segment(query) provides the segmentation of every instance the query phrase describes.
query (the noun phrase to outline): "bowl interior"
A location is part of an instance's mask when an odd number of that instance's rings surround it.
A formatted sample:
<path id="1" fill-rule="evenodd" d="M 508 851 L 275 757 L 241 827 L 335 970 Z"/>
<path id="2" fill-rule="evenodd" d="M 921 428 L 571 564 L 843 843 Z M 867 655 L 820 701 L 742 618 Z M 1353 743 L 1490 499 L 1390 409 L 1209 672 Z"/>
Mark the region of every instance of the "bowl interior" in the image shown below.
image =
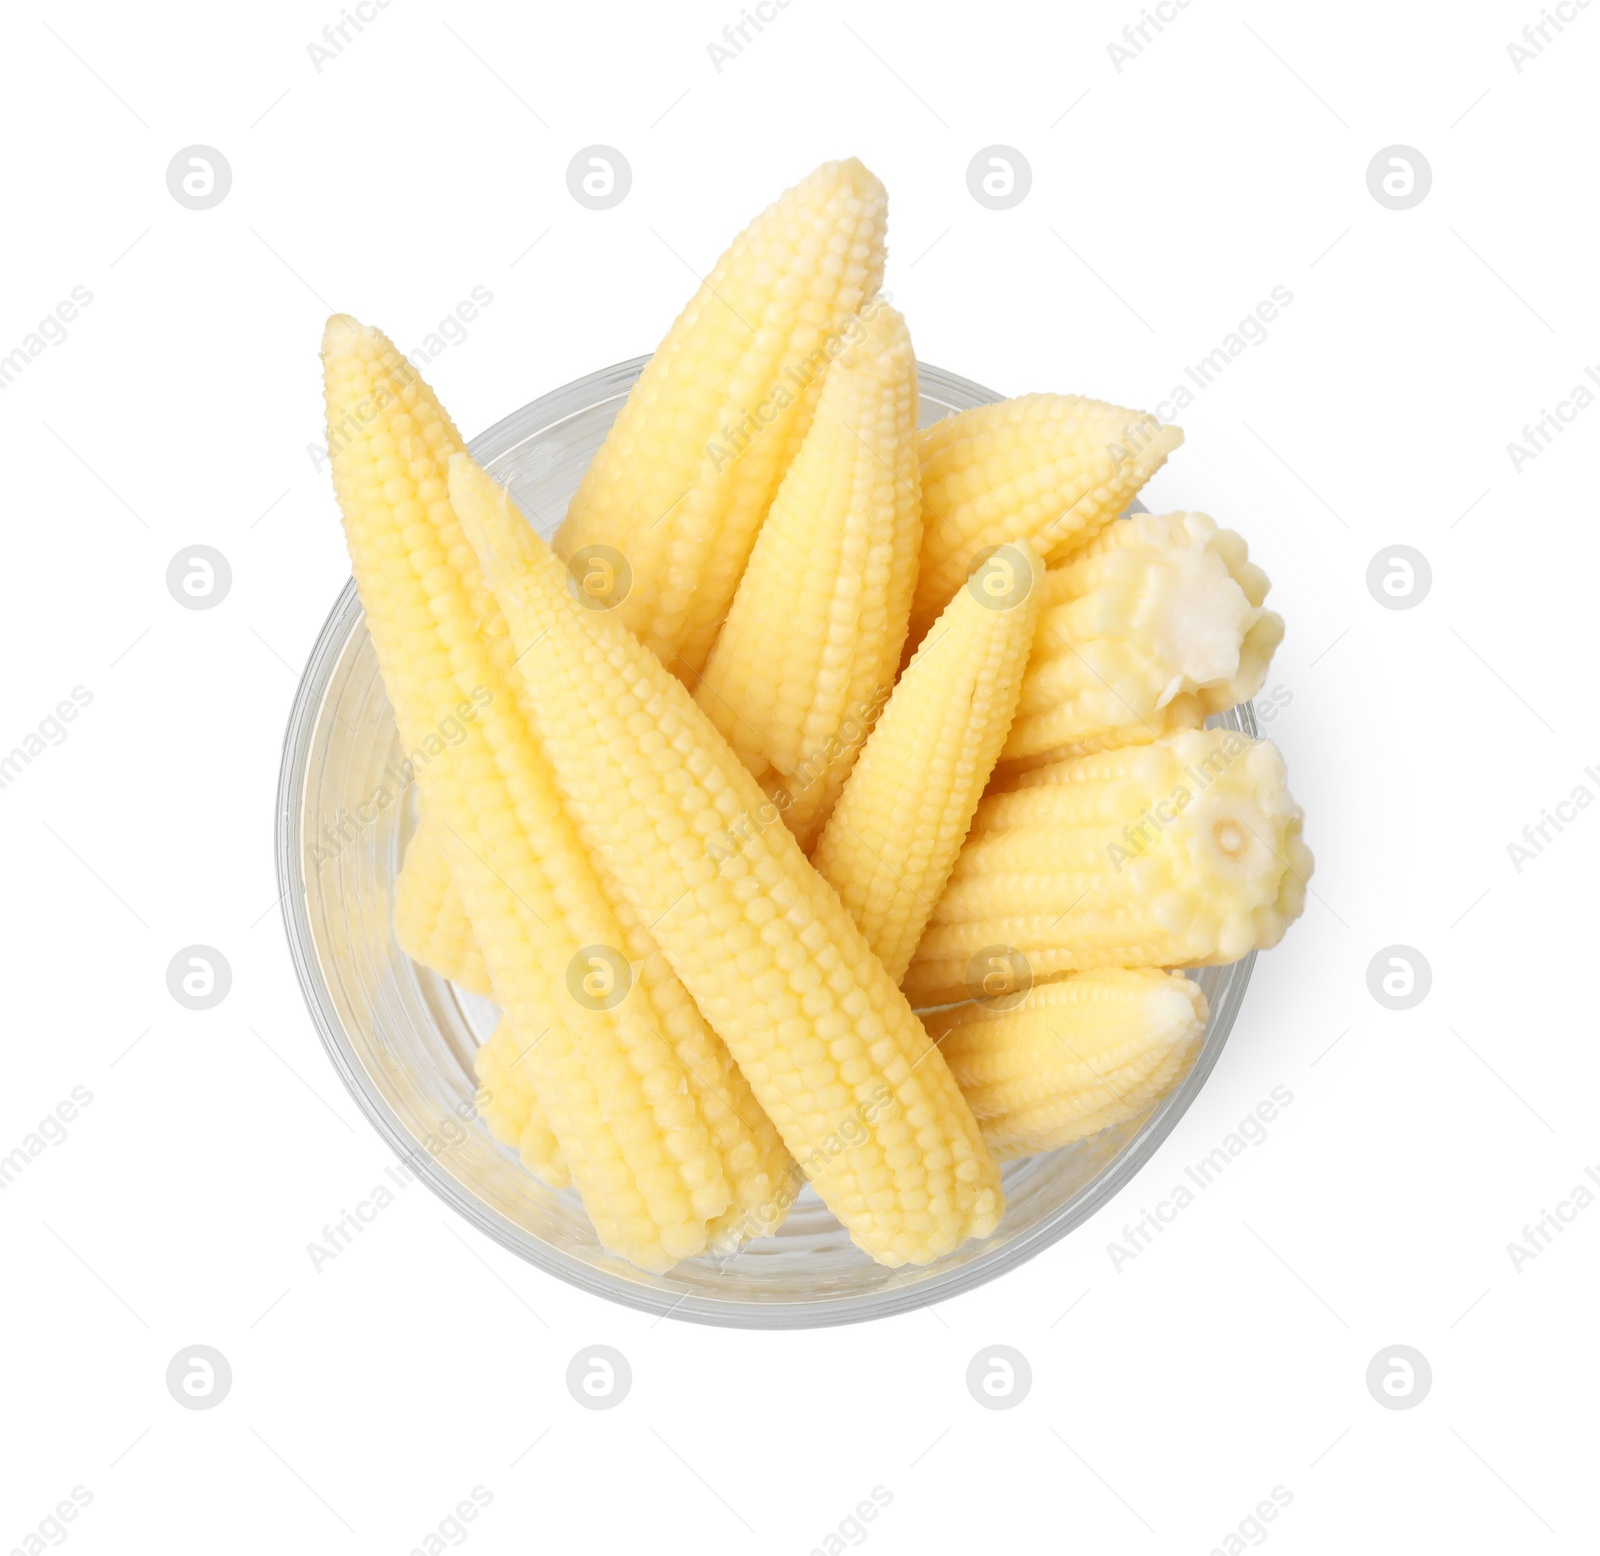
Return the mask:
<path id="1" fill-rule="evenodd" d="M 1184 1082 L 1145 1116 L 1053 1153 L 1008 1164 L 1003 1175 L 1008 1210 L 995 1234 L 922 1269 L 889 1270 L 869 1260 L 807 1188 L 779 1232 L 727 1257 L 702 1256 L 659 1276 L 641 1272 L 599 1248 L 574 1191 L 554 1192 L 521 1168 L 513 1151 L 493 1141 L 474 1113 L 473 1051 L 494 1030 L 495 1008 L 412 963 L 395 945 L 391 924 L 392 889 L 416 818 L 416 795 L 398 780 L 401 748 L 353 584 L 340 597 L 313 651 L 286 733 L 278 816 L 279 871 L 290 946 L 310 1009 L 336 1069 L 368 1117 L 415 1173 L 454 1208 L 528 1261 L 607 1298 L 679 1318 L 745 1326 L 802 1326 L 868 1319 L 943 1298 L 991 1279 L 1066 1234 L 1129 1180 L 1183 1113 L 1216 1061 L 1244 993 L 1253 959 L 1196 973 L 1212 1010 L 1203 1046 Z M 640 358 L 582 379 L 520 410 L 474 440 L 472 452 L 515 496 L 542 533 L 551 534 L 646 359 Z M 923 423 L 998 398 L 981 387 L 925 365 L 920 366 Z M 1256 734 L 1253 711 L 1247 704 L 1215 722 Z"/>

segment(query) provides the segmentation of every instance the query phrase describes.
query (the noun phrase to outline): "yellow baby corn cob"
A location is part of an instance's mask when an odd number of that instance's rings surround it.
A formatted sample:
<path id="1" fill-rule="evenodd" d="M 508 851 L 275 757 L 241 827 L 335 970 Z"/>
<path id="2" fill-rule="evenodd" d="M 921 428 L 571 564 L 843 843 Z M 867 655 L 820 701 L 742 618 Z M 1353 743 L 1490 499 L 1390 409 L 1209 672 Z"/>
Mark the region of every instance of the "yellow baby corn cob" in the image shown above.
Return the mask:
<path id="1" fill-rule="evenodd" d="M 955 862 L 1009 726 L 1034 635 L 1043 565 L 1026 540 L 1004 547 L 977 570 L 944 611 L 912 657 L 853 770 L 813 855 L 813 865 L 835 888 L 894 982 L 899 983 Z"/>
<path id="2" fill-rule="evenodd" d="M 1122 511 L 1183 438 L 1181 430 L 1142 413 L 1074 395 L 1033 394 L 972 409 L 935 423 L 919 434 L 924 510 L 923 552 L 912 612 L 911 637 L 915 642 L 961 584 L 974 553 L 1020 534 L 1030 539 L 1047 562 L 1056 563 L 1084 544 Z"/>
<path id="3" fill-rule="evenodd" d="M 598 861 L 590 861 L 622 930 L 620 948 L 686 1069 L 689 1089 L 706 1118 L 736 1189 L 732 1205 L 710 1227 L 710 1246 L 724 1249 L 749 1236 L 769 1234 L 780 1225 L 792 1200 L 775 1191 L 795 1170 L 778 1136 L 723 1045 L 710 1030 L 657 947 Z M 405 862 L 396 888 L 395 931 L 403 950 L 461 986 L 482 994 L 492 994 L 486 966 L 433 828 L 424 815 L 406 851 Z M 478 1050 L 479 1076 L 500 1101 L 482 1115 L 495 1138 L 519 1148 L 525 1165 L 557 1188 L 571 1181 L 526 1067 L 513 1072 L 514 1089 L 498 1083 L 482 1068 L 519 1055 L 509 1024 L 503 1022 L 493 1041 Z"/>
<path id="4" fill-rule="evenodd" d="M 631 570 L 631 586 L 618 607 L 622 619 L 670 666 L 690 678 L 702 669 L 772 499 L 813 415 L 824 368 L 861 329 L 855 313 L 882 285 L 886 202 L 884 188 L 858 160 L 825 163 L 756 218 L 725 252 L 656 351 L 579 487 L 554 545 L 569 563 L 595 545 L 620 553 Z"/>
<path id="5" fill-rule="evenodd" d="M 417 775 L 423 800 L 483 953 L 505 1020 L 603 1245 L 648 1269 L 662 1269 L 705 1248 L 723 1218 L 739 1209 L 728 1156 L 718 1149 L 690 1067 L 668 1039 L 649 987 L 628 987 L 623 933 L 565 813 L 502 667 L 505 627 L 449 503 L 445 463 L 463 444 L 428 387 L 382 334 L 338 315 L 329 322 L 323 351 L 334 477 L 363 606 L 404 747 L 423 756 Z M 596 954 L 610 948 L 620 966 L 605 989 L 591 984 Z M 765 1178 L 748 1186 L 752 1200 L 771 1192 Z M 448 742 L 437 732 L 446 725 L 462 737 Z"/>
<path id="6" fill-rule="evenodd" d="M 1156 743 L 1093 754 L 1034 771 L 1024 786 L 985 799 L 903 986 L 915 1003 L 935 1004 L 966 997 L 972 960 L 1000 949 L 1021 953 L 1036 982 L 1062 972 L 1108 967 L 1170 967 L 1225 963 L 1276 943 L 1302 908 L 1313 859 L 1301 840 L 1302 813 L 1287 791 L 1283 760 L 1275 745 L 1221 729 L 1184 732 Z"/>
<path id="7" fill-rule="evenodd" d="M 847 348 L 826 376 L 816 414 L 763 524 L 696 694 L 697 702 L 768 792 L 789 796 L 783 819 L 807 850 L 838 796 L 861 741 L 839 739 L 842 729 L 865 729 L 869 709 L 879 706 L 893 684 L 905 635 L 921 537 L 921 498 L 915 442 L 918 403 L 915 360 L 903 317 L 879 299 L 863 307 L 864 337 Z"/>
<path id="8" fill-rule="evenodd" d="M 509 1021 L 501 1021 L 489 1041 L 478 1048 L 474 1064 L 481 1084 L 476 1109 L 494 1138 L 517 1149 L 523 1165 L 553 1188 L 562 1189 L 571 1183 L 571 1175 L 538 1097 Z"/>
<path id="9" fill-rule="evenodd" d="M 1144 514 L 1110 525 L 1045 579 L 1036 643 L 1002 761 L 1050 756 L 1059 759 L 1161 738 L 1256 695 L 1283 632 L 1283 618 L 1262 608 L 1269 580 L 1249 559 L 1244 539 L 1199 513 Z"/>
<path id="10" fill-rule="evenodd" d="M 423 816 L 406 849 L 402 868 L 396 880 L 393 916 L 396 941 L 406 955 L 468 991 L 487 996 L 492 991 L 488 971 L 431 824 Z"/>
<path id="11" fill-rule="evenodd" d="M 992 1153 L 1000 1160 L 1049 1151 L 1140 1115 L 1169 1091 L 1198 1053 L 1208 1010 L 1201 989 L 1182 975 L 1151 969 L 1106 969 L 1036 985 L 1017 1005 L 1001 1009 L 974 1002 L 931 1014 L 925 1022 L 975 1114 Z"/>
<path id="12" fill-rule="evenodd" d="M 772 1234 L 782 1223 L 793 1200 L 781 1192 L 797 1171 L 773 1121 L 768 1117 L 726 1045 L 709 1024 L 603 859 L 591 853 L 589 861 L 622 932 L 621 944 L 640 992 L 647 995 L 656 1019 L 686 1069 L 688 1090 L 706 1120 L 734 1193 L 728 1210 L 709 1226 L 709 1245 L 713 1251 L 731 1251 L 748 1238 Z"/>
<path id="13" fill-rule="evenodd" d="M 711 1225 L 710 1246 L 728 1246 L 728 1231 L 750 1235 L 775 1231 L 783 1216 L 768 1209 L 757 1223 L 752 1210 L 775 1200 L 772 1185 L 781 1183 L 789 1162 L 775 1131 L 732 1066 L 724 1046 L 715 1040 L 649 938 L 624 926 L 623 949 L 664 1020 L 664 1029 L 691 1072 L 689 1083 L 741 1188 L 732 1208 Z M 405 952 L 464 989 L 487 996 L 492 993 L 487 967 L 436 840 L 424 819 L 412 840 L 396 888 L 396 938 Z M 494 1138 L 518 1148 L 522 1163 L 554 1188 L 565 1188 L 572 1179 L 527 1070 L 514 1062 L 519 1056 L 509 1024 L 503 1022 L 476 1056 L 477 1072 L 484 1086 L 479 1111 Z M 624 905 L 618 921 L 632 917 Z M 738 1116 L 742 1098 L 747 1118 Z"/>
<path id="14" fill-rule="evenodd" d="M 710 1246 L 724 1249 L 747 1237 L 776 1231 L 791 1201 L 775 1191 L 795 1169 L 778 1136 L 723 1045 L 709 1029 L 661 953 L 598 861 L 590 861 L 621 928 L 621 950 L 688 1071 L 688 1086 L 704 1114 L 736 1188 L 733 1205 L 711 1227 Z M 397 887 L 396 926 L 403 950 L 472 992 L 492 993 L 481 953 L 432 828 L 424 816 L 410 843 Z M 571 1181 L 527 1070 L 519 1066 L 513 1073 L 514 1088 L 504 1086 L 507 1056 L 520 1056 L 508 1023 L 504 1023 L 477 1055 L 480 1079 L 502 1099 L 482 1115 L 495 1138 L 519 1148 L 526 1166 L 557 1188 Z M 409 897 L 407 932 L 422 956 L 400 937 L 401 897 Z M 498 1067 L 494 1079 L 484 1069 L 485 1064 Z M 439 898 L 437 881 L 442 878 L 447 887 Z M 473 980 L 481 972 L 481 989 Z"/>
<path id="15" fill-rule="evenodd" d="M 721 1041 L 711 1031 L 651 937 L 598 859 L 589 860 L 622 929 L 621 948 L 639 987 L 646 991 L 657 1018 L 687 1069 L 688 1088 L 704 1114 L 736 1192 L 730 1208 L 710 1226 L 709 1246 L 715 1250 L 729 1250 L 748 1238 L 773 1233 L 782 1223 L 794 1197 L 781 1191 L 797 1171 L 778 1135 Z M 508 1116 L 483 1114 L 495 1138 L 520 1147 L 524 1163 L 553 1186 L 564 1187 L 570 1178 L 526 1070 L 516 1071 L 516 1109 Z M 432 937 L 451 943 L 457 918 L 467 937 L 461 955 L 469 970 L 474 956 L 481 966 L 482 956 L 454 887 L 446 895 Z M 420 838 L 430 848 L 436 840 L 420 828 L 407 853 L 408 864 Z M 516 1051 L 509 1027 L 504 1023 L 496 1030 L 508 1051 Z M 479 1049 L 480 1077 L 488 1083 L 481 1064 L 493 1061 L 493 1050 Z M 428 963 L 451 977 L 448 965 Z M 439 865 L 448 879 L 448 866 L 441 857 Z"/>
<path id="16" fill-rule="evenodd" d="M 458 455 L 451 464 L 451 500 L 483 560 L 517 646 L 532 648 L 523 685 L 539 738 L 586 844 L 602 858 L 699 1006 L 725 1040 L 804 1172 L 859 1246 L 885 1264 L 925 1263 L 996 1226 L 1004 1204 L 997 1170 L 942 1060 L 830 886 L 810 867 L 756 783 L 679 683 L 611 614 L 587 611 L 568 594 L 565 571 L 499 488 L 470 459 Z M 711 851 L 735 825 L 760 817 L 742 847 L 714 861 Z"/>

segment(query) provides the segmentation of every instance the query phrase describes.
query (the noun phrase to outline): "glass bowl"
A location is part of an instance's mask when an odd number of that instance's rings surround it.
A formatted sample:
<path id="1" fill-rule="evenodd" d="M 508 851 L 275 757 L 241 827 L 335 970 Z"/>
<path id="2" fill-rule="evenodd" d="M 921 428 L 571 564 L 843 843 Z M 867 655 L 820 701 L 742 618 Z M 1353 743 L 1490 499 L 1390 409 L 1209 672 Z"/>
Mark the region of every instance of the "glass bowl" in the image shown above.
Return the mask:
<path id="1" fill-rule="evenodd" d="M 391 928 L 392 892 L 405 845 L 416 825 L 416 795 L 390 799 L 400 745 L 353 582 L 336 602 L 311 654 L 288 721 L 278 793 L 277 850 L 281 898 L 290 950 L 312 1016 L 335 1070 L 379 1133 L 420 1178 L 456 1211 L 528 1262 L 586 1291 L 645 1311 L 698 1322 L 747 1327 L 805 1327 L 869 1320 L 945 1299 L 996 1278 L 1067 1235 L 1130 1181 L 1191 1104 L 1220 1054 L 1245 992 L 1254 958 L 1196 973 L 1211 1008 L 1203 1045 L 1183 1083 L 1144 1116 L 1065 1148 L 1004 1166 L 1006 1213 L 995 1234 L 921 1268 L 886 1269 L 858 1250 L 808 1187 L 779 1231 L 729 1257 L 701 1256 L 658 1276 L 638 1270 L 599 1247 L 574 1191 L 553 1191 L 521 1168 L 513 1151 L 493 1140 L 474 1112 L 474 1050 L 494 1030 L 495 1008 L 415 964 L 398 949 Z M 517 411 L 475 439 L 470 450 L 514 495 L 541 532 L 550 535 L 647 358 L 639 358 L 578 380 Z M 977 384 L 921 364 L 923 423 L 1000 398 Z M 1247 704 L 1214 721 L 1256 736 L 1253 709 Z"/>

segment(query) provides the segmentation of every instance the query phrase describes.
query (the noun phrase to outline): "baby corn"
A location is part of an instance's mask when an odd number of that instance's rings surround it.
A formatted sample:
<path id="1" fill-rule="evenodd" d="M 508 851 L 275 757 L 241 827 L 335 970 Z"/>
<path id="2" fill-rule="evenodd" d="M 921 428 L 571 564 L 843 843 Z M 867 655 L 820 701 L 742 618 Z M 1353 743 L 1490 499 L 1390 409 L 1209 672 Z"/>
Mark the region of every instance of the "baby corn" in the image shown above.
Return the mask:
<path id="1" fill-rule="evenodd" d="M 812 858 L 816 868 L 833 886 L 895 983 L 900 982 L 955 861 L 1009 727 L 1034 635 L 1043 565 L 1026 540 L 1002 548 L 978 569 L 941 614 L 904 671 L 874 732 L 870 735 Z"/>
<path id="2" fill-rule="evenodd" d="M 921 567 L 912 611 L 911 638 L 915 642 L 963 582 L 974 553 L 1019 535 L 1029 538 L 1046 561 L 1054 564 L 1080 547 L 1120 513 L 1184 438 L 1180 429 L 1160 423 L 1153 416 L 1077 396 L 1034 394 L 973 409 L 935 423 L 918 435 L 925 511 Z"/>
<path id="3" fill-rule="evenodd" d="M 766 1118 L 722 1043 L 711 1033 L 659 950 L 597 861 L 590 861 L 621 928 L 621 949 L 640 987 L 647 991 L 656 1016 L 687 1069 L 687 1082 L 738 1187 L 734 1205 L 711 1228 L 711 1247 L 725 1249 L 743 1238 L 775 1231 L 787 1206 L 775 1190 L 794 1169 L 771 1122 Z M 396 893 L 396 934 L 402 950 L 472 992 L 492 993 L 483 958 L 432 828 L 424 817 L 408 848 Z M 508 1059 L 519 1054 L 508 1024 L 502 1023 L 491 1043 L 478 1050 L 478 1072 L 490 1094 L 501 1099 L 482 1115 L 495 1138 L 518 1147 L 528 1168 L 558 1188 L 571 1180 L 526 1068 L 511 1071 L 512 1087 L 505 1084 Z M 407 934 L 401 935 L 403 899 Z M 497 1066 L 494 1079 L 483 1066 Z"/>
<path id="4" fill-rule="evenodd" d="M 1186 728 L 1257 694 L 1284 629 L 1281 616 L 1262 608 L 1269 580 L 1249 559 L 1245 541 L 1198 512 L 1165 515 L 1137 514 L 1109 526 L 1045 579 L 1035 645 L 1003 760 L 1065 758 L 1119 746 L 1146 743 Z"/>
<path id="5" fill-rule="evenodd" d="M 478 1113 L 495 1139 L 518 1150 L 521 1163 L 550 1186 L 558 1190 L 570 1185 L 571 1175 L 527 1069 L 509 1021 L 502 1021 L 486 1044 L 481 1045 L 475 1056 L 475 1068 L 481 1085 L 476 1102 Z"/>
<path id="6" fill-rule="evenodd" d="M 621 929 L 620 949 L 686 1070 L 686 1083 L 706 1121 L 736 1189 L 733 1204 L 710 1228 L 710 1246 L 725 1250 L 747 1237 L 775 1232 L 788 1205 L 779 1190 L 794 1169 L 773 1125 L 760 1108 L 724 1046 L 708 1028 L 650 936 L 599 864 L 596 875 Z M 409 845 L 396 891 L 396 936 L 403 950 L 461 986 L 486 995 L 492 992 L 484 960 L 432 828 L 425 817 Z M 556 1188 L 571 1180 L 527 1069 L 513 1063 L 520 1055 L 509 1024 L 504 1023 L 477 1055 L 478 1073 L 492 1102 L 479 1110 L 494 1137 L 518 1148 L 525 1165 Z"/>
<path id="7" fill-rule="evenodd" d="M 886 197 L 881 183 L 854 158 L 822 165 L 755 219 L 724 253 L 650 360 L 575 496 L 554 544 L 559 556 L 577 565 L 592 547 L 609 548 L 599 560 L 614 567 L 617 552 L 631 571 L 631 583 L 618 606 L 622 621 L 678 673 L 692 678 L 703 667 L 774 494 L 813 417 L 824 368 L 861 329 L 856 313 L 882 283 Z"/>
<path id="8" fill-rule="evenodd" d="M 902 316 L 879 299 L 863 308 L 864 338 L 849 347 L 827 373 L 815 417 L 772 503 L 697 691 L 695 699 L 768 792 L 788 796 L 783 820 L 808 850 L 844 784 L 861 740 L 840 739 L 841 731 L 863 729 L 893 683 L 906 630 L 921 535 L 921 498 L 915 444 L 917 393 L 915 358 Z"/>
<path id="9" fill-rule="evenodd" d="M 813 870 L 753 779 L 678 682 L 608 613 L 586 610 L 569 595 L 565 571 L 498 487 L 468 457 L 456 456 L 451 465 L 451 499 L 482 559 L 518 648 L 538 646 L 522 682 L 538 735 L 582 835 L 607 867 L 737 1061 L 811 1183 L 860 1246 L 885 1264 L 925 1263 L 996 1227 L 1003 1207 L 998 1171 L 944 1063 L 832 890 Z M 733 825 L 760 814 L 766 822 L 718 863 L 710 851 Z"/>
<path id="10" fill-rule="evenodd" d="M 424 816 L 406 849 L 402 868 L 396 881 L 393 917 L 396 942 L 408 956 L 468 991 L 487 996 L 491 991 L 489 975 L 466 912 L 450 878 L 449 868 L 431 824 Z"/>
<path id="11" fill-rule="evenodd" d="M 1107 969 L 1036 985 L 1019 1004 L 1004 1009 L 969 1003 L 929 1015 L 925 1023 L 973 1110 L 992 1153 L 1001 1160 L 1052 1150 L 1138 1116 L 1166 1094 L 1188 1068 L 1200 1046 L 1208 1009 L 1199 986 L 1181 975 L 1156 970 Z"/>
<path id="12" fill-rule="evenodd" d="M 698 1101 L 688 1066 L 667 1037 L 647 987 L 632 987 L 622 932 L 578 841 L 516 700 L 495 642 L 506 630 L 449 503 L 445 463 L 463 444 L 432 393 L 383 334 L 336 315 L 323 339 L 327 408 L 335 485 L 367 622 L 405 748 L 429 754 L 417 773 L 422 799 L 473 927 L 509 1030 L 603 1245 L 652 1270 L 702 1251 L 739 1202 L 728 1162 Z M 449 719 L 465 728 L 462 740 L 445 743 L 436 732 Z M 747 1192 L 757 1202 L 772 1191 L 764 1175 Z"/>
<path id="13" fill-rule="evenodd" d="M 974 958 L 1019 952 L 1036 982 L 1063 972 L 1109 967 L 1177 967 L 1231 962 L 1276 942 L 1302 909 L 1312 858 L 1301 839 L 1302 811 L 1289 795 L 1283 761 L 1275 745 L 1226 730 L 1187 731 L 1159 742 L 1085 756 L 1031 772 L 1025 786 L 986 797 L 905 980 L 905 991 L 917 1003 L 934 1004 L 967 997 Z"/>

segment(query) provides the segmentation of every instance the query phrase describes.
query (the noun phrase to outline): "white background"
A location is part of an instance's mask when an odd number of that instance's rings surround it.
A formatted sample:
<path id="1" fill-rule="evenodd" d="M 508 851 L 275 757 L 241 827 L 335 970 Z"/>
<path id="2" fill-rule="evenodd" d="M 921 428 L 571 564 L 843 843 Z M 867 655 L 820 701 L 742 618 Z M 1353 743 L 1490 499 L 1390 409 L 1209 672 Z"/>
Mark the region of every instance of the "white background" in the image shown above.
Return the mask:
<path id="1" fill-rule="evenodd" d="M 1506 1245 L 1600 1164 L 1592 956 L 1599 815 L 1589 810 L 1518 873 L 1506 846 L 1600 764 L 1593 700 L 1595 407 L 1518 474 L 1505 446 L 1600 364 L 1593 285 L 1598 9 L 1584 11 L 1518 74 L 1506 53 L 1537 4 L 1287 6 L 1196 0 L 1119 73 L 1106 53 L 1138 3 L 930 8 L 796 0 L 720 74 L 706 53 L 739 4 L 540 8 L 395 0 L 319 74 L 306 53 L 338 4 L 24 6 L 7 11 L 2 354 L 79 284 L 94 301 L 2 394 L 7 541 L 0 749 L 16 744 L 79 685 L 93 703 L 0 797 L 10 998 L 0 1154 L 81 1085 L 94 1100 L 1 1194 L 0 1551 L 24 1542 L 75 1485 L 94 1499 L 64 1531 L 79 1551 L 411 1551 L 478 1485 L 493 1495 L 467 1537 L 474 1550 L 811 1551 L 878 1485 L 893 1499 L 864 1533 L 875 1552 L 1024 1547 L 1207 1553 L 1278 1486 L 1293 1498 L 1264 1532 L 1278 1551 L 1589 1549 L 1600 1206 L 1517 1273 Z M 969 1297 L 866 1327 L 759 1335 L 664 1322 L 583 1296 L 520 1264 L 414 1187 L 341 1259 L 315 1273 L 305 1247 L 392 1159 L 335 1080 L 301 1004 L 275 903 L 271 806 L 284 721 L 304 656 L 348 572 L 328 481 L 306 453 L 321 428 L 317 347 L 325 314 L 348 309 L 411 346 L 479 284 L 494 302 L 428 372 L 468 435 L 568 379 L 651 348 L 731 235 L 818 160 L 858 153 L 891 190 L 889 286 L 925 358 L 1010 393 L 1052 388 L 1153 406 L 1276 285 L 1294 301 L 1181 419 L 1189 439 L 1145 494 L 1152 508 L 1199 507 L 1246 534 L 1290 629 L 1269 681 L 1293 697 L 1275 724 L 1319 864 L 1305 918 L 1259 965 L 1241 1018 L 1208 1087 L 1134 1185 L 1065 1243 Z M 1120 1274 L 1106 1247 L 1278 1085 L 1294 1096 L 1262 1141 Z M 631 1359 L 634 1391 L 612 1412 L 581 1411 L 563 1386 L 569 1357 L 600 1342 Z M 198 1342 L 227 1355 L 235 1381 L 219 1409 L 182 1411 L 163 1383 L 169 1357 Z M 169 558 L 202 541 L 230 559 L 232 593 L 211 612 L 180 610 L 164 586 Z M 980 1410 L 963 1382 L 974 1352 L 1003 1342 L 1030 1358 L 1032 1393 L 1010 1412 Z M 235 982 L 214 1011 L 180 1009 L 164 983 L 172 953 L 197 941 L 224 951 Z M 613 211 L 581 209 L 564 182 L 574 152 L 597 141 L 623 150 L 635 182 Z M 1400 1342 L 1429 1358 L 1434 1385 L 1417 1409 L 1382 1410 L 1364 1383 L 1370 1357 Z M 1023 151 L 1034 185 L 1015 210 L 990 212 L 967 194 L 968 161 L 994 142 Z M 1414 610 L 1383 610 L 1365 587 L 1369 559 L 1398 542 L 1430 559 L 1433 589 Z M 1423 951 L 1434 983 L 1419 1007 L 1392 1013 L 1368 995 L 1367 963 L 1394 942 Z M 220 148 L 234 172 L 228 198 L 198 213 L 168 195 L 167 162 L 193 142 Z M 1434 173 L 1427 199 L 1396 213 L 1368 194 L 1367 163 L 1395 142 L 1421 149 Z"/>

